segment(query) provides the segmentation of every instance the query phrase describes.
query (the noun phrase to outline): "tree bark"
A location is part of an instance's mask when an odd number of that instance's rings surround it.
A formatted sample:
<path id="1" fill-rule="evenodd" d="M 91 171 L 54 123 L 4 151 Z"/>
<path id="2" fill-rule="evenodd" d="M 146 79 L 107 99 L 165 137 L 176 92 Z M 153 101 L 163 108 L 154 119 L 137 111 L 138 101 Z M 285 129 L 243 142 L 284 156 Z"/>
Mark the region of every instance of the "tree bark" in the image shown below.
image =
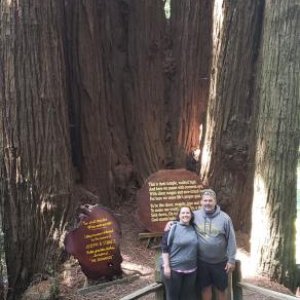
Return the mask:
<path id="1" fill-rule="evenodd" d="M 42 271 L 57 245 L 69 213 L 76 204 L 70 201 L 70 194 L 73 189 L 73 165 L 77 172 L 77 182 L 83 185 L 82 201 L 90 201 L 113 207 L 128 199 L 131 187 L 137 188 L 151 173 L 163 168 L 183 168 L 192 150 L 203 149 L 201 160 L 201 177 L 204 184 L 215 188 L 221 205 L 231 216 L 236 229 L 249 233 L 251 203 L 255 170 L 255 204 L 260 203 L 261 220 L 265 220 L 267 233 L 259 238 L 255 252 L 262 253 L 258 260 L 261 273 L 288 285 L 292 285 L 294 273 L 294 236 L 296 159 L 299 145 L 299 45 L 299 6 L 296 0 L 282 1 L 266 1 L 266 8 L 259 78 L 255 78 L 264 8 L 262 0 L 252 1 L 234 0 L 212 1 L 172 0 L 170 20 L 165 17 L 162 0 L 84 0 L 22 1 L 0 1 L 0 56 L 2 68 L 0 72 L 1 138 L 1 204 L 9 280 L 9 299 L 16 299 L 26 287 L 33 274 Z"/>
<path id="2" fill-rule="evenodd" d="M 209 40 L 211 16 L 211 1 L 201 1 L 194 6 L 191 2 L 185 3 L 183 10 L 178 0 L 173 6 L 174 18 L 168 25 L 163 10 L 163 2 L 158 0 L 149 1 L 145 0 L 127 1 L 90 1 L 67 1 L 67 13 L 70 50 L 68 54 L 71 97 L 70 105 L 73 137 L 73 160 L 79 171 L 79 182 L 99 196 L 101 204 L 112 206 L 125 199 L 130 185 L 136 181 L 140 184 L 152 173 L 163 168 L 184 167 L 186 158 L 190 151 L 200 147 L 199 136 L 208 90 L 209 57 L 211 44 L 203 41 Z M 197 38 L 195 47 L 188 43 Z M 182 82 L 182 74 L 188 77 Z M 180 24 L 185 24 L 183 31 Z"/>
<path id="3" fill-rule="evenodd" d="M 166 42 L 165 19 L 163 9 L 163 2 L 158 0 L 149 1 L 145 0 L 134 0 L 128 2 L 130 8 L 128 31 L 129 35 L 128 46 L 128 64 L 132 79 L 126 81 L 127 95 L 125 110 L 126 115 L 128 138 L 130 145 L 132 160 L 139 176 L 139 181 L 143 181 L 152 173 L 166 166 L 165 149 L 164 145 L 165 141 L 166 120 L 165 115 L 165 109 L 167 109 L 167 100 L 165 97 L 165 74 L 166 70 L 164 70 Z"/>
<path id="4" fill-rule="evenodd" d="M 171 1 L 170 34 L 172 44 L 172 51 L 173 73 L 168 73 L 169 82 L 169 120 L 171 127 L 171 147 L 172 165 L 176 168 L 185 166 L 187 160 L 191 159 L 192 152 L 202 147 L 204 126 L 205 124 L 205 114 L 208 98 L 210 65 L 211 61 L 212 45 L 211 33 L 212 29 L 212 15 L 213 1 L 204 0 L 200 1 L 186 0 L 188 1 L 175 0 Z M 187 166 L 198 173 L 200 169 L 196 166 Z M 194 157 L 194 163 L 197 163 L 197 158 Z"/>
<path id="5" fill-rule="evenodd" d="M 165 120 L 163 115 L 165 107 L 164 92 L 163 56 L 164 31 L 162 1 L 104 1 L 67 1 L 68 8 L 67 12 L 70 35 L 69 39 L 71 46 L 69 55 L 72 92 L 72 99 L 73 114 L 75 127 L 74 132 L 78 140 L 78 150 L 73 151 L 78 159 L 79 179 L 85 187 L 98 195 L 102 204 L 108 206 L 114 206 L 128 197 L 128 189 L 137 179 L 140 183 L 153 172 L 164 166 L 165 157 L 164 150 L 164 134 Z"/>
<path id="6" fill-rule="evenodd" d="M 60 236 L 63 231 L 68 211 L 70 207 L 70 194 L 72 183 L 70 157 L 68 112 L 66 102 L 66 82 L 64 65 L 63 36 L 63 6 L 61 1 L 49 1 L 30 0 L 26 1 L 0 1 L 1 61 L 1 76 L 0 81 L 2 145 L 4 152 L 1 157 L 2 165 L 2 172 L 1 183 L 3 195 L 1 204 L 2 210 L 3 229 L 5 234 L 5 250 L 9 284 L 8 293 L 8 299 L 17 299 L 27 286 L 34 273 L 42 272 L 51 261 L 54 250 L 58 247 Z"/>
<path id="7" fill-rule="evenodd" d="M 128 54 L 128 39 L 127 35 L 128 25 L 128 4 L 124 1 L 89 1 L 82 0 L 78 1 L 67 1 L 68 38 L 69 52 L 68 56 L 69 66 L 69 74 L 72 99 L 69 104 L 72 113 L 73 125 L 73 160 L 78 172 L 78 182 L 99 197 L 98 202 L 106 206 L 114 206 L 125 197 L 127 186 L 133 175 L 133 169 L 129 151 L 128 136 L 124 111 L 126 92 L 124 88 L 124 79 L 128 72 L 127 58 Z"/>
<path id="8" fill-rule="evenodd" d="M 300 137 L 300 97 L 299 92 L 300 72 L 300 46 L 299 42 L 300 30 L 300 8 L 299 1 L 294 0 L 288 1 L 269 1 L 265 2 L 265 9 L 261 51 L 260 56 L 260 70 L 257 84 L 259 101 L 257 111 L 258 118 L 257 129 L 257 141 L 254 188 L 254 199 L 252 215 L 252 254 L 257 254 L 257 266 L 260 273 L 291 288 L 295 288 L 295 235 L 297 162 Z"/>
<path id="9" fill-rule="evenodd" d="M 211 70 L 211 80 L 207 113 L 205 140 L 201 160 L 201 170 L 200 175 L 205 185 L 210 186 L 216 191 L 218 200 L 222 208 L 231 216 L 236 230 L 241 230 L 246 233 L 250 232 L 251 217 L 249 213 L 252 201 L 252 193 L 253 167 L 252 162 L 254 158 L 255 147 L 252 142 L 255 138 L 252 129 L 255 123 L 255 117 L 253 113 L 254 101 L 253 97 L 255 72 L 255 64 L 259 47 L 259 40 L 261 23 L 262 7 L 261 1 L 240 1 L 215 1 L 214 12 L 213 49 L 213 58 Z"/>

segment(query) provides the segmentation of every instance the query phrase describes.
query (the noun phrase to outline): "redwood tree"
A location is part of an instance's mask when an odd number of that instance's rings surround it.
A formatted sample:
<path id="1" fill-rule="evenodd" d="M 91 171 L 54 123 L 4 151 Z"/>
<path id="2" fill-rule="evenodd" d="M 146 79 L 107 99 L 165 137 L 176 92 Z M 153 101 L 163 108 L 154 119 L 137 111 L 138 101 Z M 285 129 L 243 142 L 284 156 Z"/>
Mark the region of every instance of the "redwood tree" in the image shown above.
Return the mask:
<path id="1" fill-rule="evenodd" d="M 199 1 L 195 7 L 191 1 L 184 2 L 174 1 L 172 8 L 171 20 L 166 19 L 163 8 L 163 2 L 159 0 L 151 1 L 143 0 L 131 1 L 91 1 L 81 0 L 79 1 L 66 1 L 67 7 L 66 12 L 68 28 L 68 76 L 70 80 L 70 101 L 73 160 L 78 171 L 78 179 L 83 186 L 97 195 L 94 201 L 112 206 L 125 199 L 128 194 L 128 186 L 139 184 L 153 172 L 163 168 L 185 167 L 185 160 L 190 150 L 200 147 L 199 135 L 205 107 L 208 90 L 208 74 L 210 59 L 210 47 L 211 1 Z M 186 74 L 186 79 L 182 81 L 182 74 Z M 194 39 L 196 44 L 191 46 Z"/>
<path id="2" fill-rule="evenodd" d="M 76 206 L 76 201 L 70 204 L 70 193 L 73 188 L 73 165 L 76 172 L 76 180 L 84 189 L 83 200 L 113 206 L 127 199 L 129 188 L 140 183 L 153 172 L 161 168 L 184 167 L 186 157 L 191 150 L 202 147 L 203 140 L 201 175 L 204 183 L 216 189 L 222 206 L 232 217 L 236 228 L 249 233 L 254 171 L 258 182 L 264 182 L 267 192 L 262 195 L 257 188 L 254 199 L 264 199 L 261 210 L 267 215 L 269 238 L 263 237 L 259 249 L 262 254 L 259 260 L 261 272 L 281 282 L 291 283 L 293 279 L 293 213 L 295 150 L 299 145 L 299 93 L 296 83 L 299 78 L 299 45 L 295 42 L 298 35 L 299 11 L 296 1 L 267 1 L 258 77 L 256 82 L 257 65 L 264 8 L 264 0 L 246 1 L 241 0 L 209 1 L 173 0 L 171 6 L 171 19 L 165 19 L 162 0 L 89 0 L 19 1 L 0 1 L 0 17 L 1 101 L 1 175 L 3 220 L 11 299 L 16 298 L 26 286 L 34 273 L 41 272 L 56 246 L 70 211 Z M 207 119 L 204 123 L 208 96 Z M 277 209 L 281 203 L 286 209 Z M 200 124 L 205 135 L 201 135 Z M 292 239 L 286 239 L 291 232 Z M 282 225 L 288 219 L 287 226 Z"/>
<path id="3" fill-rule="evenodd" d="M 169 32 L 172 45 L 168 54 L 167 60 L 169 69 L 168 78 L 166 89 L 169 98 L 168 105 L 168 113 L 170 126 L 172 162 L 173 167 L 181 167 L 185 166 L 187 158 L 190 159 L 191 152 L 201 148 L 203 140 L 203 135 L 205 123 L 205 112 L 208 98 L 209 84 L 209 76 L 212 51 L 212 43 L 211 34 L 213 18 L 212 20 L 212 13 L 213 1 L 208 0 L 196 1 L 188 0 L 184 1 L 178 0 L 173 0 L 171 3 L 171 13 L 169 23 Z M 193 166 L 187 166 L 193 169 L 197 172 L 197 167 Z"/>
<path id="4" fill-rule="evenodd" d="M 253 112 L 254 102 L 253 96 L 256 60 L 259 47 L 259 40 L 263 7 L 261 1 L 239 1 L 215 1 L 213 17 L 214 17 L 213 30 L 213 59 L 211 69 L 211 80 L 206 124 L 205 139 L 201 162 L 201 177 L 204 184 L 212 187 L 216 190 L 219 202 L 222 208 L 230 214 L 236 230 L 241 230 L 249 234 L 251 217 L 250 212 L 252 200 L 253 162 L 255 148 L 254 143 L 254 136 L 252 128 L 255 123 L 255 116 Z"/>
<path id="5" fill-rule="evenodd" d="M 100 204 L 113 205 L 120 201 L 118 191 L 125 190 L 130 181 L 136 180 L 140 183 L 152 173 L 161 168 L 185 167 L 185 158 L 191 150 L 200 147 L 199 135 L 208 93 L 208 74 L 210 59 L 211 1 L 198 1 L 195 7 L 192 1 L 172 1 L 171 19 L 167 20 L 164 14 L 163 2 L 159 0 L 151 1 L 88 1 L 67 1 L 69 55 L 71 90 L 72 95 L 70 105 L 73 111 L 73 129 L 77 147 L 73 147 L 82 185 L 100 195 Z M 186 74 L 186 79 L 182 81 L 182 74 Z"/>
<path id="6" fill-rule="evenodd" d="M 214 49 L 210 95 L 207 116 L 207 128 L 202 158 L 201 175 L 205 183 L 215 188 L 218 194 L 221 205 L 232 216 L 235 227 L 249 233 L 250 226 L 250 211 L 254 186 L 254 199 L 252 217 L 252 255 L 258 254 L 255 260 L 259 273 L 290 287 L 294 287 L 295 273 L 295 249 L 296 177 L 297 155 L 299 147 L 299 75 L 299 5 L 294 1 L 254 1 L 245 3 L 244 1 L 225 1 L 221 9 L 215 11 L 219 13 L 219 23 L 214 23 L 216 40 Z"/>
<path id="7" fill-rule="evenodd" d="M 73 127 L 71 132 L 72 136 L 72 144 L 73 162 L 77 171 L 77 182 L 94 195 L 94 201 L 107 206 L 113 205 L 115 200 L 115 171 L 116 165 L 123 165 L 128 163 L 128 142 L 121 139 L 125 136 L 125 127 L 122 106 L 121 88 L 125 54 L 118 50 L 118 44 L 122 42 L 123 24 L 118 24 L 122 21 L 118 1 L 81 1 L 66 1 L 67 32 L 68 74 L 71 97 L 69 102 L 70 116 Z M 84 201 L 91 201 L 85 197 Z M 118 36 L 117 29 L 121 32 Z M 125 49 L 127 43 L 125 39 Z"/>
<path id="8" fill-rule="evenodd" d="M 1 200 L 3 227 L 5 235 L 5 248 L 9 287 L 8 292 L 8 299 L 20 299 L 20 295 L 29 283 L 33 275 L 43 271 L 48 263 L 51 264 L 51 256 L 58 246 L 70 205 L 70 195 L 72 183 L 70 158 L 68 113 L 66 99 L 66 89 L 65 64 L 63 46 L 63 1 L 49 1 L 29 0 L 27 1 L 0 1 L 0 33 L 1 39 L 0 48 L 1 70 L 0 84 L 1 92 L 1 126 L 2 136 L 0 140 L 3 151 L 1 156 L 2 168 L 1 187 L 3 196 Z"/>
<path id="9" fill-rule="evenodd" d="M 257 96 L 258 100 L 257 115 L 257 140 L 254 189 L 254 199 L 252 217 L 252 255 L 257 254 L 256 262 L 259 273 L 293 288 L 295 283 L 295 234 L 297 162 L 300 137 L 300 94 L 299 90 L 300 74 L 300 8 L 298 0 L 284 1 L 277 0 L 273 1 L 266 0 L 265 7 L 259 75 L 257 81 Z"/>
<path id="10" fill-rule="evenodd" d="M 131 74 L 131 80 L 126 80 L 126 103 L 124 107 L 126 114 L 127 129 L 132 159 L 140 180 L 146 179 L 151 173 L 165 167 L 166 163 L 165 144 L 166 119 L 164 110 L 168 109 L 168 99 L 165 98 L 165 48 L 166 26 L 163 8 L 163 1 L 156 0 L 152 1 L 142 0 L 129 1 L 128 30 L 128 60 L 129 74 Z"/>
<path id="11" fill-rule="evenodd" d="M 98 196 L 98 202 L 104 205 L 114 206 L 128 197 L 128 189 L 137 181 L 141 182 L 153 172 L 165 166 L 164 138 L 166 121 L 164 117 L 165 102 L 164 95 L 164 74 L 163 70 L 164 54 L 164 19 L 162 1 L 91 1 L 81 0 L 79 1 L 67 1 L 68 41 L 69 48 L 68 53 L 70 84 L 72 96 L 70 103 L 74 128 L 73 132 L 76 142 L 73 148 L 73 152 L 79 175 L 79 181 L 89 190 Z"/>

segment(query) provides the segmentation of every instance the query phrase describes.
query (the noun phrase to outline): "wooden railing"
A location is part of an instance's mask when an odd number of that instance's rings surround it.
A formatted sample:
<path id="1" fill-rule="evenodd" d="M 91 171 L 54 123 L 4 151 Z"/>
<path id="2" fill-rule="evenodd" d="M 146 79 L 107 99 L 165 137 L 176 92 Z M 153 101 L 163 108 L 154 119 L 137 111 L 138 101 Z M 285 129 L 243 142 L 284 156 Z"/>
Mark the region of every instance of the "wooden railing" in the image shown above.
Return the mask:
<path id="1" fill-rule="evenodd" d="M 241 272 L 241 262 L 237 261 L 235 270 L 232 274 L 229 279 L 229 286 L 227 296 L 227 300 L 243 300 L 243 289 L 247 290 L 269 297 L 280 300 L 299 300 L 300 298 L 277 292 L 250 284 L 242 281 Z M 159 282 L 156 282 L 134 292 L 120 299 L 121 300 L 129 300 L 138 299 L 148 294 L 155 293 L 155 300 L 165 300 L 163 283 Z M 156 279 L 159 278 L 156 269 Z M 216 300 L 214 295 L 213 300 Z"/>
<path id="2" fill-rule="evenodd" d="M 232 293 L 229 296 L 228 300 L 242 300 L 243 298 L 243 289 L 245 290 L 249 290 L 258 294 L 263 295 L 267 297 L 272 297 L 273 299 L 284 300 L 293 300 L 297 299 L 299 300 L 299 298 L 285 294 L 277 292 L 248 283 L 242 281 L 241 268 L 241 262 L 237 260 L 236 264 L 236 268 L 234 272 L 232 274 L 232 287 L 229 292 L 229 294 Z"/>
<path id="3" fill-rule="evenodd" d="M 132 293 L 131 294 L 121 298 L 120 300 L 130 300 L 139 299 L 144 296 L 150 294 L 155 293 L 155 299 L 159 300 L 163 300 L 165 299 L 164 292 L 164 288 L 162 283 L 153 283 L 149 285 Z"/>
<path id="4" fill-rule="evenodd" d="M 267 289 L 256 286 L 252 284 L 240 282 L 238 285 L 242 289 L 246 289 L 265 296 L 269 299 L 269 297 L 270 297 L 281 300 L 293 300 L 297 299 L 299 300 L 299 298 L 285 294 L 277 292 Z M 241 300 L 244 298 L 235 298 L 232 300 Z"/>

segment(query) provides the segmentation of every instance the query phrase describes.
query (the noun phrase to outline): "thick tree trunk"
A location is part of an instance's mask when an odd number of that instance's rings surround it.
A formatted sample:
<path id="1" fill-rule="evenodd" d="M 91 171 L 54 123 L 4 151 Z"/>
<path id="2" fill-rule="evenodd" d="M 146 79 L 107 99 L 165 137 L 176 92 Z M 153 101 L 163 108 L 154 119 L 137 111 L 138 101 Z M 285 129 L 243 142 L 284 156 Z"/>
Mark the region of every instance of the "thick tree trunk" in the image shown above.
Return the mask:
<path id="1" fill-rule="evenodd" d="M 90 1 L 66 1 L 69 32 L 68 40 L 71 46 L 69 53 L 69 74 L 72 88 L 70 106 L 72 124 L 73 148 L 73 160 L 79 171 L 79 179 L 85 187 L 99 195 L 99 203 L 112 206 L 126 197 L 129 185 L 136 179 L 140 183 L 152 173 L 162 168 L 184 167 L 190 151 L 200 147 L 199 135 L 208 93 L 208 74 L 210 59 L 210 44 L 211 1 L 201 1 L 196 3 L 175 1 L 172 5 L 171 22 L 167 33 L 167 21 L 164 15 L 163 2 L 159 0 L 149 0 L 121 1 L 114 0 Z M 187 78 L 182 81 L 182 73 Z"/>
<path id="2" fill-rule="evenodd" d="M 2 170 L 1 185 L 3 189 L 2 208 L 3 227 L 5 235 L 6 260 L 9 277 L 8 299 L 18 299 L 21 292 L 25 289 L 34 273 L 42 272 L 46 265 L 51 262 L 51 256 L 58 245 L 60 236 L 63 230 L 70 203 L 70 191 L 72 186 L 71 175 L 68 117 L 68 112 L 66 104 L 66 83 L 62 32 L 63 28 L 63 1 L 49 1 L 30 0 L 26 1 L 0 1 L 1 59 L 1 76 L 0 80 L 1 94 L 1 113 L 2 145 L 4 152 L 2 158 Z"/>
<path id="3" fill-rule="evenodd" d="M 300 46 L 299 42 L 300 30 L 300 6 L 298 0 L 283 1 L 277 0 L 273 1 L 267 0 L 265 6 L 265 12 L 262 41 L 260 76 L 257 81 L 259 102 L 258 111 L 256 163 L 254 192 L 252 240 L 252 255 L 257 254 L 258 269 L 260 273 L 288 286 L 293 288 L 295 283 L 295 227 L 296 205 L 296 177 L 297 163 L 300 135 L 300 95 L 299 91 L 300 73 Z"/>
<path id="4" fill-rule="evenodd" d="M 232 218 L 236 230 L 241 230 L 249 233 L 251 218 L 249 212 L 251 208 L 252 194 L 253 167 L 252 163 L 255 149 L 252 145 L 253 135 L 251 128 L 255 120 L 253 113 L 254 103 L 253 99 L 255 64 L 258 51 L 262 9 L 261 1 L 239 1 L 215 1 L 214 12 L 213 47 L 213 59 L 211 71 L 211 81 L 206 126 L 205 141 L 201 159 L 201 176 L 203 183 L 215 189 L 221 206 Z"/>
<path id="5" fill-rule="evenodd" d="M 103 17 L 106 11 L 104 7 L 104 1 L 67 1 L 66 12 L 68 17 L 69 31 L 69 68 L 71 91 L 72 95 L 70 103 L 72 110 L 71 116 L 74 126 L 74 136 L 76 141 L 73 145 L 73 160 L 76 159 L 75 164 L 78 168 L 80 181 L 87 188 L 96 194 L 101 196 L 100 203 L 107 205 L 112 199 L 112 178 L 111 174 L 112 146 L 108 121 L 108 108 L 106 104 L 106 91 L 110 86 L 111 80 L 104 81 L 105 66 L 103 61 L 105 45 L 102 43 L 105 30 Z"/>
<path id="6" fill-rule="evenodd" d="M 191 158 L 191 152 L 201 148 L 202 137 L 205 121 L 205 112 L 208 98 L 209 84 L 209 78 L 212 44 L 211 36 L 212 24 L 212 10 L 214 1 L 208 0 L 195 1 L 189 0 L 184 1 L 178 0 L 173 0 L 171 3 L 170 36 L 172 41 L 173 57 L 173 68 L 169 68 L 174 72 L 167 75 L 170 80 L 169 103 L 169 116 L 171 127 L 171 137 L 172 141 L 171 150 L 173 160 L 172 165 L 176 167 L 180 167 L 185 166 L 187 159 L 188 163 L 187 167 L 194 171 L 199 172 L 198 166 L 190 166 Z M 194 164 L 198 163 L 194 160 L 192 160 Z"/>
<path id="7" fill-rule="evenodd" d="M 126 103 L 127 92 L 125 88 L 124 79 L 128 75 L 128 39 L 127 35 L 128 27 L 128 7 L 125 1 L 91 1 L 82 0 L 78 1 L 67 1 L 67 6 L 69 54 L 69 73 L 72 97 L 70 102 L 71 116 L 73 126 L 73 159 L 79 174 L 79 182 L 99 197 L 98 202 L 104 205 L 113 206 L 125 196 L 130 181 L 133 175 L 133 169 L 130 159 L 128 136 L 124 111 Z"/>
<path id="8" fill-rule="evenodd" d="M 164 20 L 162 2 L 158 0 L 154 1 L 88 1 L 67 1 L 67 10 L 68 22 L 71 33 L 69 39 L 71 46 L 69 55 L 72 92 L 72 100 L 71 105 L 74 122 L 74 134 L 79 142 L 74 144 L 79 146 L 74 151 L 81 182 L 99 196 L 99 202 L 105 205 L 113 206 L 126 197 L 128 193 L 128 187 L 136 179 L 141 181 L 158 169 L 165 166 L 164 141 L 165 127 L 164 108 L 165 110 L 163 65 L 164 57 Z"/>
<path id="9" fill-rule="evenodd" d="M 153 172 L 161 168 L 184 167 L 191 151 L 203 148 L 201 162 L 201 175 L 204 184 L 211 186 L 217 191 L 221 206 L 231 215 L 236 229 L 249 232 L 251 202 L 255 169 L 255 208 L 258 202 L 262 215 L 259 224 L 265 219 L 267 232 L 259 238 L 255 252 L 259 253 L 260 272 L 292 287 L 294 272 L 294 234 L 296 161 L 299 144 L 299 42 L 299 6 L 297 1 L 266 0 L 266 9 L 260 75 L 257 97 L 254 96 L 256 67 L 263 12 L 263 0 L 253 1 L 234 0 L 214 1 L 173 0 L 171 6 L 171 19 L 167 21 L 163 11 L 164 0 L 86 0 L 20 1 L 0 1 L 0 48 L 1 70 L 0 79 L 1 139 L 1 203 L 9 279 L 9 299 L 15 299 L 25 288 L 34 273 L 41 272 L 57 245 L 70 207 L 70 193 L 73 187 L 72 178 L 71 155 L 78 174 L 77 179 L 86 188 L 97 195 L 93 201 L 112 207 L 127 198 L 131 184 L 140 183 Z M 203 118 L 209 99 L 207 121 Z M 256 165 L 252 164 L 256 152 Z M 258 142 L 256 147 L 256 123 Z"/>
<path id="10" fill-rule="evenodd" d="M 164 146 L 165 140 L 166 123 L 165 112 L 168 104 L 165 95 L 165 75 L 168 69 L 164 69 L 166 44 L 165 24 L 165 18 L 163 10 L 163 2 L 158 0 L 149 1 L 147 0 L 135 0 L 128 1 L 130 11 L 129 18 L 128 35 L 129 39 L 128 44 L 128 65 L 132 79 L 126 81 L 127 98 L 125 107 L 127 128 L 132 160 L 139 176 L 142 181 L 152 173 L 166 166 L 165 150 Z"/>

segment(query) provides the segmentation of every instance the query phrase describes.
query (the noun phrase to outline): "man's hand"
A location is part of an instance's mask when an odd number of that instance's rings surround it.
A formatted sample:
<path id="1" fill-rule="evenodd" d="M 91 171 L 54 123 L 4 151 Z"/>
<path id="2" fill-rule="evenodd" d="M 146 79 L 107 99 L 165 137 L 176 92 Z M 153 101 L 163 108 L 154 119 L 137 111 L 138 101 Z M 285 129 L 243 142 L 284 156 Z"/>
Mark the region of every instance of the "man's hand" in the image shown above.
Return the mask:
<path id="1" fill-rule="evenodd" d="M 226 273 L 233 272 L 235 268 L 235 264 L 234 263 L 230 263 L 228 262 L 225 267 L 225 269 Z"/>
<path id="2" fill-rule="evenodd" d="M 169 231 L 171 228 L 173 224 L 173 221 L 168 221 L 170 222 L 167 222 L 165 226 L 164 231 Z"/>

